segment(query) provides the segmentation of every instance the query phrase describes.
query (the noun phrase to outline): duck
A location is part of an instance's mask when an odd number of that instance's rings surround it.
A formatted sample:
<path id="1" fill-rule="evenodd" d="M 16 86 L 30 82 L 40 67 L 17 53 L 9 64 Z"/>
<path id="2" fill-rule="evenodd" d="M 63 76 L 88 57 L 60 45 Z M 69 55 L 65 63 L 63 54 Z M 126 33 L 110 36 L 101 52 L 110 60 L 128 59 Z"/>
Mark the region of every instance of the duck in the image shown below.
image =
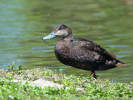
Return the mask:
<path id="1" fill-rule="evenodd" d="M 62 63 L 66 65 L 80 69 L 86 70 L 90 70 L 91 72 L 90 76 L 95 78 L 99 77 L 95 74 L 95 71 L 100 70 L 106 70 L 114 68 L 118 66 L 124 66 L 128 65 L 126 63 L 121 61 L 116 58 L 116 56 L 110 53 L 102 47 L 96 43 L 90 40 L 79 38 L 75 38 L 74 40 L 72 30 L 65 25 L 63 24 L 59 24 L 61 25 L 57 25 L 49 35 L 42 38 L 42 40 L 46 40 L 51 39 L 56 37 L 57 38 L 61 38 L 57 43 L 55 47 L 55 55 L 58 60 Z"/>

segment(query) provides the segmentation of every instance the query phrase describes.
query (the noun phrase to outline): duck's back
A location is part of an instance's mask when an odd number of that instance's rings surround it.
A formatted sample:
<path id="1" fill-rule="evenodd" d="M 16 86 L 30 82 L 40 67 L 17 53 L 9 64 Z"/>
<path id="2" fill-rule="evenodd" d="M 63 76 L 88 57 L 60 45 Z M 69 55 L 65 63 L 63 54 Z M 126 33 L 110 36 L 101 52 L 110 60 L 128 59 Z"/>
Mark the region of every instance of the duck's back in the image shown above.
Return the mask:
<path id="1" fill-rule="evenodd" d="M 63 64 L 70 65 L 70 66 L 82 69 L 89 70 L 104 70 L 116 67 L 116 64 L 119 62 L 114 55 L 111 54 L 104 49 L 102 47 L 95 43 L 91 41 L 84 39 L 77 38 L 79 39 L 67 40 L 60 40 L 57 44 L 55 48 L 55 52 L 57 59 L 63 63 Z"/>

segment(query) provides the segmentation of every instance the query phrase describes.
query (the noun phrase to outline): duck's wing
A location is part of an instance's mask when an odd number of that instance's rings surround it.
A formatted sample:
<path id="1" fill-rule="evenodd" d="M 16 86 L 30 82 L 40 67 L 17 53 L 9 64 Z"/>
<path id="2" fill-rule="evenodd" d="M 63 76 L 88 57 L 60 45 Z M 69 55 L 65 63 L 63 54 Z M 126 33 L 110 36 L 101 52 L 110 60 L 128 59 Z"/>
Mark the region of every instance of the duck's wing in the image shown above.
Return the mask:
<path id="1" fill-rule="evenodd" d="M 90 42 L 89 45 L 89 47 L 87 47 L 94 51 L 100 54 L 101 55 L 105 56 L 105 58 L 108 58 L 106 59 L 111 60 L 116 59 L 116 56 L 110 53 L 103 48 L 99 45 L 93 42 Z"/>
<path id="2" fill-rule="evenodd" d="M 103 48 L 99 45 L 94 42 L 90 41 L 91 40 L 81 39 L 77 39 L 79 40 L 82 47 L 87 50 L 89 49 L 91 51 L 98 53 L 98 54 L 103 56 L 108 60 L 116 60 L 116 56 L 110 53 Z"/>

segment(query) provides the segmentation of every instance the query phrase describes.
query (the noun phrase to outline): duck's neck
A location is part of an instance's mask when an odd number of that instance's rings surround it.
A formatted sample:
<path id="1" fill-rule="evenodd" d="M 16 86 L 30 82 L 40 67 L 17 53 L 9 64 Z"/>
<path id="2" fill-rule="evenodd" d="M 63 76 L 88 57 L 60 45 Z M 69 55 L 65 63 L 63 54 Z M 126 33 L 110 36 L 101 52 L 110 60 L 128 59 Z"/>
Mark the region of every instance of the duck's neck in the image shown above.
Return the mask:
<path id="1" fill-rule="evenodd" d="M 73 34 L 70 34 L 70 35 L 64 38 L 63 40 L 73 40 Z"/>

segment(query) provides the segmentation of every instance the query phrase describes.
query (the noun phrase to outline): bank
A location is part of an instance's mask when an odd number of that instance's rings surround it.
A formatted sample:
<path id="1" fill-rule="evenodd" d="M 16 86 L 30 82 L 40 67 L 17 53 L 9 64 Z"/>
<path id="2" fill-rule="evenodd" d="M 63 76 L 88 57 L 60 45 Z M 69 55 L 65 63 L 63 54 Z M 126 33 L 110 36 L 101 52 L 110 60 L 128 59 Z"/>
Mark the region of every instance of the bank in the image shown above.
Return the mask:
<path id="1" fill-rule="evenodd" d="M 85 77 L 70 75 L 69 76 L 61 74 L 55 74 L 55 72 L 51 70 L 41 69 L 36 69 L 24 70 L 23 71 L 22 66 L 18 66 L 18 68 L 14 70 L 13 66 L 7 66 L 10 68 L 7 70 L 0 70 L 0 96 L 1 100 L 100 100 L 98 99 L 105 100 L 128 100 L 133 99 L 133 82 L 129 83 L 127 83 L 113 82 L 107 79 L 95 79 L 88 76 Z"/>

